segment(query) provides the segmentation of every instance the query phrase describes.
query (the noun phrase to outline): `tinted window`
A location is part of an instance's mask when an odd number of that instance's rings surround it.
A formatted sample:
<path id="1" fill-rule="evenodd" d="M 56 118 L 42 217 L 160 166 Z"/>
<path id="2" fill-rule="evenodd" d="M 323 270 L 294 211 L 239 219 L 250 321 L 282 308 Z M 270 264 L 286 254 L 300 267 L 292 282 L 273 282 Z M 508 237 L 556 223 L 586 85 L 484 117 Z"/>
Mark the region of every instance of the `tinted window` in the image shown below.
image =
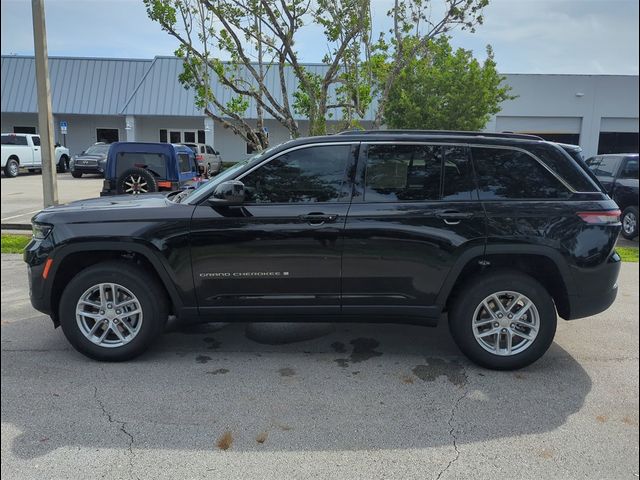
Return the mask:
<path id="1" fill-rule="evenodd" d="M 34 136 L 33 135 L 32 140 L 34 146 L 39 146 L 41 145 L 40 138 L 39 136 Z"/>
<path id="2" fill-rule="evenodd" d="M 623 158 L 616 156 L 606 156 L 601 158 L 600 156 L 601 160 L 598 165 L 594 168 L 594 172 L 596 176 L 614 176 L 618 169 Z"/>
<path id="3" fill-rule="evenodd" d="M 345 177 L 345 170 L 351 147 L 347 145 L 342 146 L 322 146 L 305 148 L 282 155 L 242 178 L 245 188 L 247 201 L 257 203 L 293 203 L 316 202 L 333 202 L 339 199 Z"/>
<path id="4" fill-rule="evenodd" d="M 475 190 L 475 186 L 473 176 L 473 171 L 467 147 L 444 146 L 444 179 L 442 200 L 457 200 L 466 201 L 474 199 L 473 193 Z"/>
<path id="5" fill-rule="evenodd" d="M 165 143 L 167 143 L 168 135 L 167 130 L 165 129 L 161 129 L 159 132 L 159 134 L 160 142 Z"/>
<path id="6" fill-rule="evenodd" d="M 26 137 L 22 136 L 6 135 L 2 135 L 1 138 L 1 144 L 4 145 L 27 145 L 27 141 Z"/>
<path id="7" fill-rule="evenodd" d="M 209 154 L 214 154 L 214 152 L 213 148 L 208 145 L 204 148 L 206 148 L 206 153 Z"/>
<path id="8" fill-rule="evenodd" d="M 132 168 L 145 168 L 155 175 L 161 178 L 164 178 L 166 173 L 167 156 L 163 154 L 153 153 L 144 153 L 122 152 L 117 154 L 117 160 L 116 175 L 119 176 L 126 170 Z"/>
<path id="9" fill-rule="evenodd" d="M 179 164 L 180 172 L 188 172 L 192 171 L 192 165 L 189 154 L 181 153 L 177 155 Z"/>
<path id="10" fill-rule="evenodd" d="M 195 142 L 196 140 L 196 136 L 195 132 L 184 132 L 184 142 Z"/>
<path id="11" fill-rule="evenodd" d="M 570 193 L 556 178 L 533 158 L 525 152 L 507 149 L 485 148 L 472 148 L 472 153 L 478 180 L 480 198 L 485 200 L 510 199 L 567 198 Z"/>
<path id="12" fill-rule="evenodd" d="M 201 143 L 201 144 L 205 143 L 205 131 L 203 130 L 198 130 L 197 135 L 197 143 Z"/>
<path id="13" fill-rule="evenodd" d="M 433 145 L 374 145 L 368 146 L 364 200 L 370 202 L 387 202 L 437 200 L 440 195 L 442 152 L 442 147 Z"/>
<path id="14" fill-rule="evenodd" d="M 625 166 L 620 176 L 621 178 L 634 179 L 638 179 L 639 173 L 639 163 L 638 159 L 627 159 Z"/>

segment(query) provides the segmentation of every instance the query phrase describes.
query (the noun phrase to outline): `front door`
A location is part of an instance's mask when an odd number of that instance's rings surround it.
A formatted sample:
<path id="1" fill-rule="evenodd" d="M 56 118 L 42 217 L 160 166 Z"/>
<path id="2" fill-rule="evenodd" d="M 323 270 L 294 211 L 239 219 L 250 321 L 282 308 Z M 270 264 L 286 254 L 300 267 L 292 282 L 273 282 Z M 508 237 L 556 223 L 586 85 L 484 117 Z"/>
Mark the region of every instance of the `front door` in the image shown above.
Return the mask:
<path id="1" fill-rule="evenodd" d="M 356 178 L 356 190 L 345 228 L 343 263 L 343 313 L 348 314 L 402 315 L 429 317 L 438 315 L 440 311 L 436 306 L 438 295 L 448 274 L 461 256 L 475 252 L 482 255 L 485 241 L 485 216 L 477 195 L 468 148 L 464 146 L 457 146 L 402 143 L 390 144 L 372 142 L 362 147 Z"/>
<path id="2" fill-rule="evenodd" d="M 236 207 L 213 207 L 205 203 L 196 207 L 192 221 L 191 245 L 194 280 L 201 314 L 231 312 L 241 306 L 246 313 L 248 306 L 255 315 L 291 313 L 337 313 L 340 308 L 341 240 L 351 195 L 351 185 L 348 175 L 355 161 L 357 145 L 346 141 L 328 145 L 324 144 L 296 147 L 270 159 L 237 179 L 245 183 L 246 203 Z"/>

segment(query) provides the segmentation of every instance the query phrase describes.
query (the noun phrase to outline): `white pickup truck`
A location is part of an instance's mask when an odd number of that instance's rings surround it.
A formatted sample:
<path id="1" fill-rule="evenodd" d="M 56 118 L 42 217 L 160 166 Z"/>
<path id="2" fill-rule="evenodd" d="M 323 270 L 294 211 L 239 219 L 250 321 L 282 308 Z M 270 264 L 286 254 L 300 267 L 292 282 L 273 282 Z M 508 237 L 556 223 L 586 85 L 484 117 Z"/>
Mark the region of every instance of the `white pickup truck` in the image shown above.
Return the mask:
<path id="1" fill-rule="evenodd" d="M 18 176 L 20 169 L 37 170 L 42 170 L 42 164 L 40 140 L 39 135 L 30 134 L 6 133 L 2 133 L 0 149 L 1 153 L 1 166 L 6 176 L 10 178 Z M 58 171 L 65 172 L 69 163 L 69 150 L 61 146 L 55 146 L 55 161 Z"/>

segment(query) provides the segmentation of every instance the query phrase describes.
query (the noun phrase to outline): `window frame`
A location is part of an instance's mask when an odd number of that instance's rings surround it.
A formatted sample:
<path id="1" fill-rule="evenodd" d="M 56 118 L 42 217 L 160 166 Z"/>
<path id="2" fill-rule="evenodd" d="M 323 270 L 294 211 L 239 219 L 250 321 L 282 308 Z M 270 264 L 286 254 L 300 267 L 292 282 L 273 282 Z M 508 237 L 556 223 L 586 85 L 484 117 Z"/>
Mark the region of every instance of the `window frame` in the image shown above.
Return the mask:
<path id="1" fill-rule="evenodd" d="M 311 205 L 328 204 L 333 205 L 340 204 L 351 203 L 353 186 L 353 179 L 349 172 L 352 168 L 351 166 L 357 159 L 358 148 L 361 142 L 357 141 L 345 141 L 343 142 L 328 142 L 304 144 L 292 147 L 277 153 L 238 175 L 234 180 L 242 181 L 244 177 L 250 174 L 274 160 L 295 151 L 309 148 L 331 146 L 350 146 L 349 158 L 346 159 L 345 166 L 344 179 L 338 199 L 331 202 L 307 202 L 303 203 L 275 202 L 265 203 L 249 202 L 243 203 L 243 205 L 252 206 L 271 206 L 284 205 L 288 206 L 295 205 Z M 207 198 L 214 194 L 212 191 Z"/>

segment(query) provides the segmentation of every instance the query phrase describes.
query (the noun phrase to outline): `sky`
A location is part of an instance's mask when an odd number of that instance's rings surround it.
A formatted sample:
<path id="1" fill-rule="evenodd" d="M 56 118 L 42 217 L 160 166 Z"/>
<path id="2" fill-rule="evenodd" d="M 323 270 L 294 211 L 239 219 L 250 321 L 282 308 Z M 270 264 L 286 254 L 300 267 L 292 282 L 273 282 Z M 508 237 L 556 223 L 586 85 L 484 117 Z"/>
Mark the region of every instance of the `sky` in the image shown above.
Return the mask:
<path id="1" fill-rule="evenodd" d="M 490 44 L 493 48 L 499 71 L 509 73 L 583 74 L 639 74 L 639 4 L 638 0 L 492 0 L 484 12 L 485 22 L 473 33 L 454 31 L 452 42 L 454 46 L 469 49 L 480 59 L 485 58 L 485 45 Z M 172 55 L 177 45 L 176 41 L 148 18 L 142 0 L 45 0 L 49 56 L 152 58 L 157 55 Z M 30 0 L 1 0 L 1 54 L 33 55 L 31 4 Z M 320 62 L 325 50 L 317 47 L 323 32 L 312 25 L 303 32 L 296 45 L 304 62 Z M 379 30 L 388 28 L 389 22 L 384 14 L 392 0 L 373 0 L 374 27 Z M 443 0 L 432 0 L 436 7 Z"/>

